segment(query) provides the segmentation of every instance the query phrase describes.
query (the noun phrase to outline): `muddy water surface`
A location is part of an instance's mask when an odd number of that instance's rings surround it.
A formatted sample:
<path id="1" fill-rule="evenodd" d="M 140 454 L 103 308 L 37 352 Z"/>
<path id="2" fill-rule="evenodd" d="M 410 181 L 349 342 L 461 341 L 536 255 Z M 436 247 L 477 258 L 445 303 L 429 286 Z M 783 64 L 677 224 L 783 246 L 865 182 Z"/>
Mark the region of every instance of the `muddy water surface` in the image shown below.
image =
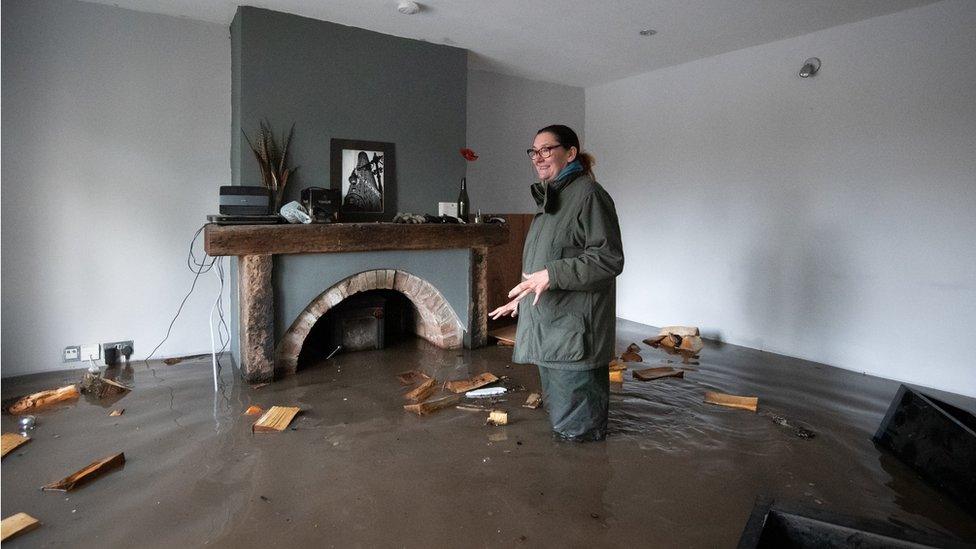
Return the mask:
<path id="1" fill-rule="evenodd" d="M 135 364 L 130 376 L 135 389 L 115 403 L 80 401 L 38 413 L 32 441 L 4 458 L 2 468 L 2 515 L 25 511 L 45 523 L 42 528 L 9 542 L 9 546 L 140 547 L 214 546 L 219 547 L 506 547 L 511 546 L 734 547 L 758 495 L 812 507 L 891 522 L 913 530 L 976 541 L 976 521 L 898 462 L 877 450 L 870 440 L 899 384 L 894 382 L 739 347 L 706 343 L 699 363 L 681 379 L 635 382 L 628 370 L 624 384 L 612 386 L 611 435 L 605 443 L 575 444 L 551 440 L 545 411 L 521 408 L 529 391 L 513 392 L 495 405 L 510 412 L 508 427 L 485 426 L 486 413 L 447 409 L 425 418 L 405 413 L 397 373 L 417 367 L 440 380 L 463 379 L 488 370 L 532 391 L 540 387 L 534 367 L 510 364 L 511 348 L 491 347 L 474 351 L 444 351 L 417 339 L 383 351 L 344 354 L 257 390 L 241 384 L 229 369 L 223 374 L 221 391 L 213 393 L 209 361 L 189 361 L 174 366 Z M 118 450 L 126 452 L 126 466 L 70 493 L 40 492 L 39 487 Z M 240 414 L 250 405 L 299 405 L 303 411 L 285 433 L 251 435 L 252 418 Z M 79 381 L 82 370 L 3 380 L 3 398 Z M 760 397 L 758 414 L 702 403 L 706 389 Z M 651 328 L 623 321 L 618 329 L 619 350 L 656 332 Z M 676 358 L 640 344 L 648 367 Z M 3 432 L 16 431 L 16 417 L 2 417 Z M 953 403 L 972 410 L 972 399 L 955 399 Z M 124 416 L 108 417 L 109 410 L 123 407 Z"/>

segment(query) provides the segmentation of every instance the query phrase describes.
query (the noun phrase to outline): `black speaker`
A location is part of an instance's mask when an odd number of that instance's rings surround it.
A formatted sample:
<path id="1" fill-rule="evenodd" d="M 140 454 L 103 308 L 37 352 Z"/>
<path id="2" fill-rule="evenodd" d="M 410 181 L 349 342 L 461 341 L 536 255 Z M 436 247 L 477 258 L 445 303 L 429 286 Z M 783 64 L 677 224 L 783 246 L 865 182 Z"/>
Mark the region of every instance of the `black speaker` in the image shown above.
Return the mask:
<path id="1" fill-rule="evenodd" d="M 220 186 L 219 213 L 225 215 L 267 215 L 271 212 L 272 196 L 269 188 L 256 186 Z"/>

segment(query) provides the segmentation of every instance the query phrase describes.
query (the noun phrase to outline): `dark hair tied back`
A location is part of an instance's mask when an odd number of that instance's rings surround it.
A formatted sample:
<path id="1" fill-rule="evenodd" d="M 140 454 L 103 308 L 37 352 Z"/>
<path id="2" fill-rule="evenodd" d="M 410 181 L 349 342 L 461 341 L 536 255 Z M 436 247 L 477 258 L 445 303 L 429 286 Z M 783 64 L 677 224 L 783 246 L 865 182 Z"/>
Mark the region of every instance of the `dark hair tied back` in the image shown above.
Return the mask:
<path id="1" fill-rule="evenodd" d="M 536 135 L 544 133 L 550 133 L 556 136 L 558 143 L 567 149 L 574 147 L 577 149 L 577 160 L 579 160 L 586 174 L 593 178 L 593 173 L 592 169 L 595 164 L 595 158 L 589 152 L 584 152 L 581 146 L 579 138 L 575 131 L 568 126 L 556 124 L 548 126 L 539 130 Z"/>

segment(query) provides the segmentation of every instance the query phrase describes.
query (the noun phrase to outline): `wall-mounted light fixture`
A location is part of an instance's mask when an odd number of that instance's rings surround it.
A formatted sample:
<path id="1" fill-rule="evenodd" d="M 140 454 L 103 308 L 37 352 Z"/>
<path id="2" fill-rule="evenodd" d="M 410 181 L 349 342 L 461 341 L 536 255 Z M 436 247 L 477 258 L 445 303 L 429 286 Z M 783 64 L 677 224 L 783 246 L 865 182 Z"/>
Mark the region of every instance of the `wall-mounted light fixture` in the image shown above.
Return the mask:
<path id="1" fill-rule="evenodd" d="M 798 74 L 799 77 L 803 78 L 807 78 L 816 74 L 819 70 L 821 65 L 821 61 L 815 57 L 811 57 L 806 60 L 803 65 Z"/>

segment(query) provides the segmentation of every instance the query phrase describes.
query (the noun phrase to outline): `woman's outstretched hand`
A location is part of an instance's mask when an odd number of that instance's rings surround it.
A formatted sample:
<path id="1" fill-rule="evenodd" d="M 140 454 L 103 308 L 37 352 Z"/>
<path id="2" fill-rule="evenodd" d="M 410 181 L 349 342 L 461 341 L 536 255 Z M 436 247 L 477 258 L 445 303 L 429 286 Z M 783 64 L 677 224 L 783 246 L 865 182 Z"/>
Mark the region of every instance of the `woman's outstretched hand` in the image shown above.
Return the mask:
<path id="1" fill-rule="evenodd" d="M 517 317 L 519 299 L 515 299 L 502 306 L 497 308 L 489 313 L 489 317 L 495 320 L 508 315 L 513 318 Z"/>

